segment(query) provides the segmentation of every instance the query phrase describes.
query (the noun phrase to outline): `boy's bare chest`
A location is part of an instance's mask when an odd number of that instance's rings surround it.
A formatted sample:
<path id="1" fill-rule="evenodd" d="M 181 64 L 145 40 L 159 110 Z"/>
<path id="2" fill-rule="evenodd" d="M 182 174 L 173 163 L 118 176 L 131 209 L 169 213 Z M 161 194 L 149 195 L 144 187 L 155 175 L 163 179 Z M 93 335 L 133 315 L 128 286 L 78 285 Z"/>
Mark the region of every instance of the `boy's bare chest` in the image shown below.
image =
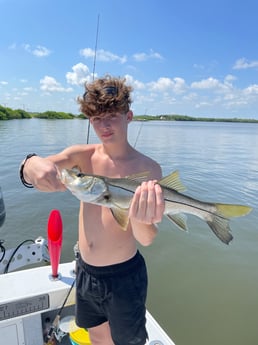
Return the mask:
<path id="1" fill-rule="evenodd" d="M 128 160 L 124 159 L 125 160 L 117 160 L 106 159 L 102 160 L 98 160 L 92 163 L 92 173 L 95 174 L 111 177 L 124 177 L 139 172 L 138 169 L 139 164 L 136 159 L 132 160 L 132 159 Z"/>

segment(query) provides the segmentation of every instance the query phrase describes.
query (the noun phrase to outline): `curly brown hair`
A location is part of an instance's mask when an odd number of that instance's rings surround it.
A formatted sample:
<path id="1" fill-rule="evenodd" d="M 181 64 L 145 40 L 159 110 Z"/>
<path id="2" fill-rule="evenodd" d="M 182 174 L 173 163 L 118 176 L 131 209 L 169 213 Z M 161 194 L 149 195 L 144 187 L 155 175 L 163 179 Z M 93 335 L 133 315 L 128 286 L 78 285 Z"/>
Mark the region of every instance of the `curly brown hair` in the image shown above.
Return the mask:
<path id="1" fill-rule="evenodd" d="M 88 118 L 99 115 L 103 113 L 117 112 L 126 113 L 130 110 L 130 106 L 132 102 L 131 97 L 132 87 L 126 84 L 125 78 L 118 78 L 107 75 L 103 78 L 96 79 L 90 83 L 85 83 L 85 92 L 81 98 L 80 96 L 77 100 L 80 105 L 80 111 Z"/>

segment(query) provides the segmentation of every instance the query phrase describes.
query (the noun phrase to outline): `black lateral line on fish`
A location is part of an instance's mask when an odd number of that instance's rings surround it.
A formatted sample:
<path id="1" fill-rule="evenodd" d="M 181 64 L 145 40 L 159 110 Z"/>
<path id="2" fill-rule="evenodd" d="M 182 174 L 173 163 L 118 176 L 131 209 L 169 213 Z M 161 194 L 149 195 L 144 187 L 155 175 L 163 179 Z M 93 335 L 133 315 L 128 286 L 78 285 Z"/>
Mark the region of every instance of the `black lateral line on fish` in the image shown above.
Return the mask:
<path id="1" fill-rule="evenodd" d="M 194 208 L 198 210 L 206 212 L 210 214 L 218 217 L 222 219 L 228 220 L 229 219 L 220 214 L 215 212 L 209 211 L 206 210 L 202 208 L 197 206 L 193 206 L 188 204 L 184 202 L 174 201 L 172 201 L 169 199 L 164 198 L 164 200 L 168 202 L 172 202 L 178 204 L 183 205 Z"/>
<path id="2" fill-rule="evenodd" d="M 164 201 L 171 202 L 173 202 L 180 205 L 183 205 L 194 208 L 201 211 L 206 212 L 210 214 L 218 217 L 225 220 L 227 220 L 229 219 L 220 214 L 215 212 L 209 211 L 206 210 L 200 207 L 196 206 L 189 205 L 189 204 L 185 202 L 173 201 L 169 199 L 165 198 L 164 197 Z M 120 185 L 118 186 L 109 181 L 106 181 L 108 185 L 119 188 L 125 191 L 127 191 L 133 194 L 134 194 L 135 191 L 133 191 L 127 188 Z M 177 191 L 172 189 L 168 187 L 165 188 L 172 190 L 174 193 L 178 193 L 180 195 Z M 188 198 L 192 199 L 192 198 L 188 196 Z M 193 200 L 195 201 L 194 198 Z"/>
<path id="3" fill-rule="evenodd" d="M 133 191 L 125 187 L 118 185 L 112 183 L 108 181 L 107 184 L 109 186 L 115 187 L 121 189 L 125 191 L 127 191 L 133 194 L 136 192 L 134 191 Z"/>

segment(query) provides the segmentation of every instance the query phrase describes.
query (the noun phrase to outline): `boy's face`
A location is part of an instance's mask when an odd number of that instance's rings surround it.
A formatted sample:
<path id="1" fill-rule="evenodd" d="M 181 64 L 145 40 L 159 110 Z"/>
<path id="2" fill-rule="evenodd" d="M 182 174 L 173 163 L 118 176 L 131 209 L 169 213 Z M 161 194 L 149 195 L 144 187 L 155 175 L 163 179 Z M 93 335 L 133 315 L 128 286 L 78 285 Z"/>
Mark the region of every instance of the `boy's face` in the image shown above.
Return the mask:
<path id="1" fill-rule="evenodd" d="M 102 142 L 109 140 L 113 140 L 119 137 L 127 138 L 127 131 L 128 123 L 131 122 L 133 115 L 131 111 L 125 113 L 116 112 L 104 113 L 90 117 L 90 123 L 92 124 L 95 131 L 97 135 Z"/>

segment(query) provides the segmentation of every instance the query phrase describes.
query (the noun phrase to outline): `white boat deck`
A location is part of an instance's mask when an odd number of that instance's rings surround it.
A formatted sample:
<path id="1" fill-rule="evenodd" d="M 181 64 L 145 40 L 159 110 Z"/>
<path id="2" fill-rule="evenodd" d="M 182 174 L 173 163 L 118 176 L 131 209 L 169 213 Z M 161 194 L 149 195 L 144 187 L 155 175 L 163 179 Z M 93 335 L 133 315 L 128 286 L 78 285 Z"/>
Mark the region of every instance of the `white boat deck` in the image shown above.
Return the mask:
<path id="1" fill-rule="evenodd" d="M 50 266 L 46 266 L 18 271 L 0 275 L 0 339 L 5 339 L 5 344 L 16 345 L 43 345 L 43 336 L 42 327 L 44 327 L 45 318 L 51 311 L 54 316 L 62 305 L 74 280 L 74 262 L 59 265 L 59 270 L 60 274 L 59 279 L 55 280 L 52 279 Z M 175 345 L 173 342 L 148 311 L 146 312 L 147 321 L 147 328 L 149 336 L 149 340 L 148 345 Z M 74 288 L 66 303 L 66 309 L 70 306 L 74 306 L 75 300 Z"/>

